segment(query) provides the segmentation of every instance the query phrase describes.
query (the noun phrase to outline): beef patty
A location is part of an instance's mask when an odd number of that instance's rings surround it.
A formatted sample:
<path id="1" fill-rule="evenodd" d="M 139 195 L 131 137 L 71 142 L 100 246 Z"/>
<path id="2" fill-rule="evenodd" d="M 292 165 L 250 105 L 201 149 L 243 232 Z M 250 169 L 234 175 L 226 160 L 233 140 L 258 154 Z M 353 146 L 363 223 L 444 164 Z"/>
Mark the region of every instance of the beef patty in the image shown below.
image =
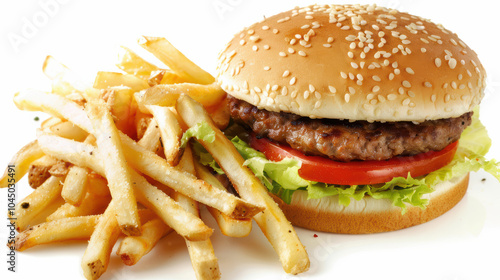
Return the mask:
<path id="1" fill-rule="evenodd" d="M 290 145 L 291 147 L 308 155 L 318 155 L 339 161 L 368 160 L 385 160 L 397 156 L 413 155 L 424 152 L 441 150 L 451 143 L 458 140 L 463 130 L 470 125 L 472 112 L 466 113 L 456 118 L 452 118 L 426 121 L 416 124 L 412 122 L 378 122 L 356 121 L 352 122 L 344 120 L 328 119 L 312 119 L 289 113 L 279 113 L 262 110 L 244 101 L 228 96 L 231 116 L 235 121 L 248 125 L 258 137 L 266 137 L 274 141 Z"/>

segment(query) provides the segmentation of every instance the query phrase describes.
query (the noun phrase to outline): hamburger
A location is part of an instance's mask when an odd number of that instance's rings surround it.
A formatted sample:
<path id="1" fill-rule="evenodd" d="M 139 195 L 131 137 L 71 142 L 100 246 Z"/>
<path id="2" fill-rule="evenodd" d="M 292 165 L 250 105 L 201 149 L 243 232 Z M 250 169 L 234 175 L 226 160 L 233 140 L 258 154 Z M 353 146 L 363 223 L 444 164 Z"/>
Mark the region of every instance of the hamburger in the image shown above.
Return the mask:
<path id="1" fill-rule="evenodd" d="M 392 231 L 424 223 L 443 214 L 459 202 L 467 191 L 470 172 L 483 168 L 499 177 L 495 162 L 484 159 L 491 142 L 478 118 L 477 107 L 484 95 L 486 73 L 477 56 L 456 34 L 429 20 L 406 13 L 373 5 L 312 5 L 271 16 L 242 30 L 226 46 L 219 55 L 217 70 L 217 82 L 228 94 L 228 107 L 235 124 L 228 128 L 227 135 L 238 134 L 232 141 L 246 159 L 245 163 L 265 184 L 292 224 L 317 231 L 354 234 Z M 233 133 L 243 128 L 247 133 Z"/>

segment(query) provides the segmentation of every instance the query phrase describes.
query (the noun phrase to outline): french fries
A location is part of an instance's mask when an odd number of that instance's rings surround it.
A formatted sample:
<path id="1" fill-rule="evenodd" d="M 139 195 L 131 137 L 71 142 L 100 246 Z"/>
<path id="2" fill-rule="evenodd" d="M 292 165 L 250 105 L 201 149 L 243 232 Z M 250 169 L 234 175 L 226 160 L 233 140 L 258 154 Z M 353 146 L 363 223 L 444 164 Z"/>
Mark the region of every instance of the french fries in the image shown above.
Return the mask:
<path id="1" fill-rule="evenodd" d="M 202 241 L 190 241 L 186 239 L 186 243 L 197 280 L 206 279 L 220 279 L 220 272 L 217 258 L 216 258 L 212 244 L 209 239 Z M 197 216 L 200 216 L 198 202 L 177 192 L 175 192 L 173 196 L 176 201 L 187 211 Z M 196 173 L 193 161 L 193 157 L 190 148 L 188 147 L 185 152 L 179 165 L 178 168 L 192 174 Z"/>
<path id="2" fill-rule="evenodd" d="M 0 188 L 7 188 L 10 184 L 14 184 L 18 182 L 28 171 L 30 164 L 35 160 L 42 157 L 44 155 L 38 144 L 36 140 L 29 143 L 22 148 L 14 155 L 4 173 L 0 179 Z"/>
<path id="3" fill-rule="evenodd" d="M 75 206 L 79 206 L 83 200 L 87 191 L 88 175 L 88 171 L 84 168 L 77 166 L 72 166 L 69 171 L 64 182 L 62 190 L 61 195 L 65 201 Z"/>
<path id="4" fill-rule="evenodd" d="M 0 188 L 9 187 L 16 183 L 28 172 L 29 182 L 35 190 L 20 202 L 9 215 L 16 218 L 16 227 L 20 232 L 16 239 L 16 249 L 22 251 L 37 245 L 69 240 L 89 240 L 81 264 L 84 276 L 88 279 L 98 279 L 107 269 L 113 247 L 123 232 L 124 236 L 116 253 L 126 265 L 134 265 L 158 243 L 161 238 L 174 231 L 184 238 L 197 279 L 220 279 L 219 263 L 210 240 L 213 230 L 204 223 L 200 215 L 200 203 L 205 205 L 224 235 L 235 237 L 246 237 L 251 231 L 253 217 L 279 256 L 285 271 L 294 274 L 306 271 L 309 266 L 309 259 L 293 228 L 261 183 L 243 164 L 243 159 L 218 128 L 224 129 L 230 122 L 226 93 L 218 86 L 213 77 L 188 59 L 164 38 L 142 37 L 138 43 L 166 64 L 169 69 L 151 64 L 126 47 L 122 47 L 116 66 L 125 73 L 102 71 L 97 73 L 93 85 L 84 85 L 68 67 L 48 56 L 44 62 L 43 71 L 52 81 L 52 91 L 48 93 L 30 90 L 14 94 L 14 102 L 20 110 L 47 112 L 51 117 L 44 121 L 37 133 L 37 139 L 24 147 L 14 156 L 0 181 Z M 207 122 L 216 134 L 214 143 L 199 140 L 227 174 L 241 198 L 231 193 L 202 165 L 194 158 L 190 144 L 181 146 L 183 131 L 201 122 Z"/>
<path id="5" fill-rule="evenodd" d="M 215 141 L 211 143 L 201 140 L 200 142 L 211 154 L 227 175 L 240 195 L 242 197 L 258 205 L 265 205 L 265 210 L 253 217 L 279 256 L 280 260 L 285 271 L 292 274 L 297 274 L 308 270 L 309 266 L 309 259 L 306 251 L 297 236 L 294 229 L 281 210 L 268 193 L 266 188 L 262 184 L 248 168 L 243 165 L 244 160 L 232 144 L 214 124 L 202 106 L 187 95 L 182 95 L 177 102 L 176 109 L 186 124 L 191 127 L 202 122 L 208 122 L 216 134 Z"/>
<path id="6" fill-rule="evenodd" d="M 176 232 L 190 240 L 205 240 L 212 234 L 213 230 L 206 226 L 200 219 L 184 210 L 167 195 L 147 182 L 147 180 L 138 174 L 134 170 L 130 170 L 134 189 L 134 193 L 139 202 L 155 212 L 165 223 L 173 228 Z M 59 158 L 62 158 L 76 165 L 87 167 L 99 173 L 104 174 L 104 166 L 100 160 L 99 151 L 94 147 L 90 145 L 54 136 L 44 135 L 39 137 L 42 147 L 47 153 Z"/>
<path id="7" fill-rule="evenodd" d="M 143 59 L 135 53 L 128 48 L 122 46 L 118 54 L 118 60 L 116 66 L 125 72 L 132 75 L 147 81 L 150 76 L 152 72 L 159 70 L 158 67 L 150 63 Z"/>
<path id="8" fill-rule="evenodd" d="M 205 85 L 195 84 L 184 83 L 180 84 L 162 84 L 151 87 L 142 92 L 136 92 L 135 97 L 139 105 L 139 109 L 143 112 L 147 113 L 149 111 L 144 105 L 174 106 L 179 96 L 184 93 L 201 103 L 206 107 L 210 107 L 215 106 L 221 102 L 226 98 L 226 93 L 215 83 Z"/>
<path id="9" fill-rule="evenodd" d="M 142 225 L 142 230 L 141 235 L 137 236 L 129 236 L 123 239 L 117 251 L 117 255 L 121 258 L 124 263 L 129 266 L 136 264 L 143 256 L 150 252 L 155 245 L 163 236 L 167 235 L 174 230 L 168 226 L 159 218 L 156 218 Z"/>
<path id="10" fill-rule="evenodd" d="M 175 115 L 169 108 L 160 106 L 148 105 L 147 108 L 152 114 L 159 128 L 161 136 L 161 140 L 163 144 L 164 154 L 168 164 L 174 167 L 178 163 L 183 152 L 183 150 L 180 146 L 180 141 L 183 133 Z"/>
<path id="11" fill-rule="evenodd" d="M 128 235 L 140 235 L 140 223 L 137 209 L 137 205 L 133 190 L 129 167 L 126 162 L 119 138 L 119 135 L 109 111 L 107 111 L 103 103 L 98 103 L 88 102 L 86 110 L 93 125 L 93 129 L 100 152 L 100 158 L 104 163 L 104 170 L 113 200 L 118 206 L 114 211 L 118 223 L 122 232 Z"/>
<path id="12" fill-rule="evenodd" d="M 59 219 L 33 226 L 17 235 L 15 241 L 16 250 L 23 251 L 29 248 L 39 245 L 63 241 L 85 239 L 83 240 L 89 239 L 94 229 L 100 218 L 100 215 L 94 215 L 92 216 L 71 217 L 67 218 Z"/>
<path id="13" fill-rule="evenodd" d="M 227 236 L 234 237 L 245 237 L 249 235 L 251 231 L 252 227 L 252 223 L 251 219 L 235 219 L 231 218 L 217 210 L 211 207 L 207 207 L 208 211 L 213 217 L 216 221 L 222 233 Z M 224 186 L 202 165 L 198 162 L 194 160 L 194 164 L 198 177 L 211 185 L 220 189 L 225 190 Z"/>
<path id="14" fill-rule="evenodd" d="M 9 213 L 9 216 L 15 217 L 16 229 L 19 231 L 23 231 L 30 226 L 34 225 L 33 222 L 36 217 L 40 214 L 60 196 L 63 178 L 52 176 L 36 189 L 29 195 L 16 205 L 15 213 Z"/>
<path id="15" fill-rule="evenodd" d="M 143 36 L 138 41 L 139 45 L 146 49 L 154 55 L 171 69 L 178 75 L 183 78 L 186 82 L 190 82 L 202 84 L 210 84 L 215 81 L 214 77 L 202 69 L 187 58 L 168 41 L 164 38 Z"/>

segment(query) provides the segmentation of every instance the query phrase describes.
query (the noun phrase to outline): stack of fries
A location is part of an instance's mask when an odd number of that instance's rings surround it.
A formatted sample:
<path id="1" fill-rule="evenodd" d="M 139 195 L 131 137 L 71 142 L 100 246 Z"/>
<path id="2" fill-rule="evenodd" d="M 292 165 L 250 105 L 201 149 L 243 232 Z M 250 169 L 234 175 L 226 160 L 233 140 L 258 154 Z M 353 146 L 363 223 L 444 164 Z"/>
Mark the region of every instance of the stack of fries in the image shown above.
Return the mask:
<path id="1" fill-rule="evenodd" d="M 51 116 L 42 123 L 35 140 L 23 147 L 12 159 L 9 166 L 14 166 L 15 172 L 5 172 L 0 181 L 0 187 L 7 188 L 10 176 L 17 182 L 27 173 L 33 192 L 17 204 L 13 215 L 18 233 L 14 249 L 21 251 L 37 245 L 69 240 L 89 240 L 81 265 L 86 279 L 97 279 L 106 271 L 113 246 L 122 237 L 117 253 L 126 265 L 135 265 L 163 237 L 174 231 L 185 239 L 197 279 L 220 279 L 220 271 L 210 239 L 213 230 L 200 219 L 200 204 L 205 205 L 225 236 L 246 237 L 251 231 L 253 218 L 278 254 L 286 273 L 297 274 L 309 269 L 308 255 L 292 227 L 262 184 L 247 167 L 243 166 L 243 159 L 221 130 L 229 124 L 229 116 L 225 102 L 226 94 L 215 82 L 213 77 L 188 59 L 164 38 L 142 37 L 138 43 L 166 64 L 165 70 L 146 61 L 127 48 L 122 48 L 117 65 L 123 72 L 98 72 L 93 87 L 84 87 L 74 76 L 70 69 L 48 56 L 43 67 L 44 73 L 53 81 L 52 92 L 24 91 L 15 94 L 14 101 L 17 107 L 22 110 L 45 112 Z M 181 139 L 185 131 L 201 124 L 208 125 L 213 132 L 214 140 L 197 139 L 212 155 L 226 174 L 239 196 L 233 195 L 193 154 L 191 144 L 183 145 Z"/>

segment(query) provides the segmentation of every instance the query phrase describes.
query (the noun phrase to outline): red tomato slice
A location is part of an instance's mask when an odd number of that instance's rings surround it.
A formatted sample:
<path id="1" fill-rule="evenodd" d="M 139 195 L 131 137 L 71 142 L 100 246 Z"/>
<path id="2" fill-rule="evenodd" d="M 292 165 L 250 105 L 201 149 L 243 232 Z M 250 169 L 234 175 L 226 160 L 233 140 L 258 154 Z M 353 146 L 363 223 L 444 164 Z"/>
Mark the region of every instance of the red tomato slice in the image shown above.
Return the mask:
<path id="1" fill-rule="evenodd" d="M 422 176 L 438 169 L 448 164 L 453 158 L 458 146 L 458 141 L 450 144 L 441 151 L 432 151 L 412 156 L 402 156 L 383 161 L 363 161 L 341 162 L 335 161 L 319 156 L 308 156 L 286 145 L 279 144 L 271 141 L 265 138 L 258 139 L 252 135 L 250 142 L 251 147 L 264 153 L 269 160 L 278 161 L 288 157 L 293 157 L 302 161 L 302 165 L 299 171 L 299 175 L 303 178 L 312 181 L 342 185 L 355 185 L 385 183 L 391 180 L 395 177 L 407 177 L 409 171 L 412 177 Z"/>

